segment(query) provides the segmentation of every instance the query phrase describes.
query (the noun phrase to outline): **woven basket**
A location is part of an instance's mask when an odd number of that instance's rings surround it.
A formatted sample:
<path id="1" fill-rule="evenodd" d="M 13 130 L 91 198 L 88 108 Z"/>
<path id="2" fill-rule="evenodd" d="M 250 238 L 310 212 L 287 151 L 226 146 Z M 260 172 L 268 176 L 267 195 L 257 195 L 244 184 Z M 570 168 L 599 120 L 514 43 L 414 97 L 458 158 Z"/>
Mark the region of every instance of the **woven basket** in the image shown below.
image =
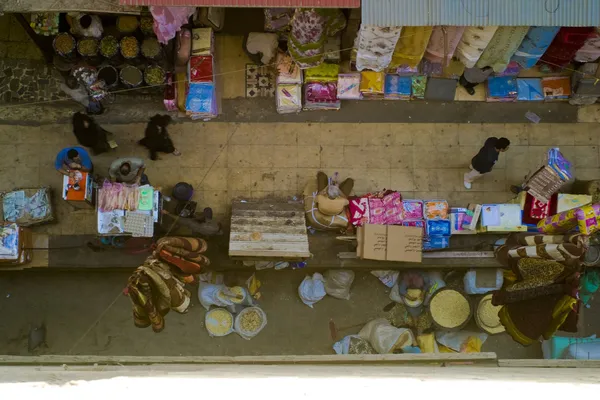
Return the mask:
<path id="1" fill-rule="evenodd" d="M 433 295 L 429 303 L 430 313 L 434 325 L 441 330 L 452 331 L 456 331 L 462 329 L 471 319 L 473 312 L 473 307 L 467 295 L 457 290 L 449 288 L 442 288 Z M 461 320 L 451 324 L 453 326 L 446 326 L 442 321 L 436 320 L 436 316 L 440 317 L 442 316 L 447 317 L 456 313 L 455 307 L 460 307 L 461 304 L 464 307 Z M 452 294 L 449 292 L 455 292 Z"/>

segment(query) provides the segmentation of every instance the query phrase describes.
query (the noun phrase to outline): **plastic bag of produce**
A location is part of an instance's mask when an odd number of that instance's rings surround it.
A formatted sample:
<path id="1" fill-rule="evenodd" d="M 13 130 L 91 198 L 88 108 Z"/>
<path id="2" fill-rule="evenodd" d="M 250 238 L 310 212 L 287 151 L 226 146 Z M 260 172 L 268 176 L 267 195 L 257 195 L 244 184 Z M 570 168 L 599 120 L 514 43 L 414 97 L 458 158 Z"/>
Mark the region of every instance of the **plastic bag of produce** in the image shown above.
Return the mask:
<path id="1" fill-rule="evenodd" d="M 371 274 L 376 277 L 385 285 L 390 288 L 391 288 L 395 285 L 397 280 L 398 280 L 399 275 L 399 271 L 385 270 L 374 270 L 376 271 L 371 271 Z"/>
<path id="2" fill-rule="evenodd" d="M 224 302 L 219 299 L 218 294 L 225 285 L 221 284 L 214 284 L 203 282 L 199 282 L 198 291 L 198 297 L 201 304 L 208 311 L 211 305 L 225 307 L 223 306 L 231 305 L 231 303 Z"/>
<path id="3" fill-rule="evenodd" d="M 322 275 L 318 273 L 314 273 L 312 277 L 307 275 L 298 288 L 298 292 L 302 302 L 312 308 L 314 304 L 323 298 L 326 294 L 325 287 L 324 285 L 325 281 Z"/>
<path id="4" fill-rule="evenodd" d="M 267 324 L 267 316 L 261 308 L 257 307 L 248 307 L 239 312 L 235 319 L 234 325 L 234 329 L 243 339 L 249 340 L 257 335 Z"/>
<path id="5" fill-rule="evenodd" d="M 489 270 L 476 270 L 472 269 L 467 272 L 464 277 L 464 289 L 467 294 L 484 294 L 501 288 L 503 284 L 503 269 Z"/>
<path id="6" fill-rule="evenodd" d="M 348 335 L 341 340 L 335 343 L 333 346 L 334 351 L 338 354 L 378 354 L 375 350 L 368 341 L 369 340 L 364 339 L 357 335 Z"/>
<path id="7" fill-rule="evenodd" d="M 357 335 L 364 339 L 368 340 L 377 353 L 382 354 L 389 354 L 408 346 L 416 345 L 415 339 L 410 329 L 402 328 L 397 328 L 391 325 L 387 319 L 381 318 L 368 322 Z"/>
<path id="8" fill-rule="evenodd" d="M 333 297 L 340 299 L 349 300 L 350 298 L 350 289 L 356 274 L 349 270 L 329 270 L 324 273 L 325 283 L 324 287 L 327 294 Z"/>

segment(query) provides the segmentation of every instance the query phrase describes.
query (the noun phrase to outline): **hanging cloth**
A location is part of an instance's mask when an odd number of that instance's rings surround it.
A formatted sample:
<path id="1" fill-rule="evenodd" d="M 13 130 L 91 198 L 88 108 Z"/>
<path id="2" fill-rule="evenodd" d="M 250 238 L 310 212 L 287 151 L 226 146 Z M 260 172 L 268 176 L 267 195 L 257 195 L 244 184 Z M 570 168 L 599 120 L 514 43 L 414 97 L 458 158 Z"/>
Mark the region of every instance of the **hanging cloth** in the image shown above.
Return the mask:
<path id="1" fill-rule="evenodd" d="M 417 67 L 425 52 L 433 30 L 432 27 L 427 26 L 415 27 L 412 26 L 403 28 L 395 48 L 390 65 L 391 67 L 396 68 L 402 65 L 406 65 L 411 68 Z"/>
<path id="2" fill-rule="evenodd" d="M 591 27 L 562 27 L 540 60 L 540 63 L 549 65 L 552 67 L 563 67 L 570 63 L 578 50 L 582 48 L 588 38 L 595 32 L 595 28 Z"/>
<path id="3" fill-rule="evenodd" d="M 481 68 L 488 67 L 492 67 L 495 73 L 499 73 L 505 70 L 511 58 L 523 40 L 529 29 L 528 27 L 518 26 L 501 26 L 496 31 L 492 39 L 477 62 L 476 67 Z"/>
<path id="4" fill-rule="evenodd" d="M 463 35 L 459 43 L 455 52 L 455 56 L 468 68 L 473 68 L 477 62 L 487 46 L 490 42 L 498 28 L 497 26 L 477 26 L 475 27 L 466 27 Z"/>
<path id="5" fill-rule="evenodd" d="M 582 48 L 578 50 L 574 57 L 575 61 L 582 62 L 594 62 L 600 58 L 600 28 L 596 28 L 595 32 L 587 39 Z"/>
<path id="6" fill-rule="evenodd" d="M 530 28 L 528 32 L 515 53 L 510 60 L 517 62 L 522 68 L 527 69 L 534 67 L 539 59 L 548 48 L 561 27 L 539 27 L 535 26 Z"/>
<path id="7" fill-rule="evenodd" d="M 338 9 L 296 9 L 292 22 L 292 28 L 289 36 L 288 47 L 289 52 L 293 60 L 303 69 L 317 66 L 323 62 L 325 54 L 324 48 L 327 36 L 334 36 L 345 28 L 346 24 L 346 20 L 344 14 Z"/>
<path id="8" fill-rule="evenodd" d="M 368 69 L 379 72 L 388 67 L 390 63 L 402 29 L 401 27 L 382 27 L 367 25 L 361 25 L 360 30 L 357 36 L 355 47 L 357 48 L 356 61 L 356 67 L 358 71 Z"/>
<path id="9" fill-rule="evenodd" d="M 163 44 L 167 44 L 169 40 L 173 39 L 184 24 L 187 24 L 189 17 L 197 10 L 193 7 L 174 7 L 152 6 L 150 8 L 154 21 L 153 28 L 159 42 Z"/>
<path id="10" fill-rule="evenodd" d="M 442 63 L 446 56 L 446 65 L 449 63 L 464 33 L 465 27 L 461 26 L 438 26 L 434 27 L 428 44 L 424 56 L 425 59 L 433 63 Z"/>

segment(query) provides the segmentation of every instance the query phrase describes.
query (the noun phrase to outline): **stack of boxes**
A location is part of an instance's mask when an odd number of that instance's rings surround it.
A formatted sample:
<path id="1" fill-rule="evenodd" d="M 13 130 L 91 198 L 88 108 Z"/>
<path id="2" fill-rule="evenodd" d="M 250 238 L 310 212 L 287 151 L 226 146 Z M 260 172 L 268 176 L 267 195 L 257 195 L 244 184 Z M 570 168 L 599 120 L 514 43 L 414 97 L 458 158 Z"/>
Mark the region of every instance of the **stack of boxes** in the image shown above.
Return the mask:
<path id="1" fill-rule="evenodd" d="M 186 101 L 186 114 L 193 119 L 201 119 L 206 120 L 216 117 L 218 113 L 214 69 L 214 36 L 211 28 L 197 28 L 192 30 L 192 49 L 190 58 L 188 64 L 188 87 Z"/>

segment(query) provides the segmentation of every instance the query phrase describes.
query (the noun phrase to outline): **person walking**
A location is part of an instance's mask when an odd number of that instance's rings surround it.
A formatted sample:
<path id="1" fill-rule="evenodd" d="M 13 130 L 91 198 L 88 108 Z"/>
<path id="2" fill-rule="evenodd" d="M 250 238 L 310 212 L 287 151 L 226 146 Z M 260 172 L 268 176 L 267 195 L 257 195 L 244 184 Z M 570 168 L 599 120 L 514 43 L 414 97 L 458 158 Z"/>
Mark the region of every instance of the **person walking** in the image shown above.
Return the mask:
<path id="1" fill-rule="evenodd" d="M 480 68 L 475 67 L 471 68 L 466 68 L 462 76 L 460 77 L 459 82 L 466 90 L 472 97 L 475 93 L 474 88 L 481 83 L 485 82 L 488 78 L 493 72 L 492 67 L 488 67 Z"/>
<path id="2" fill-rule="evenodd" d="M 73 121 L 73 131 L 79 144 L 86 147 L 91 148 L 94 155 L 98 155 L 108 151 L 111 149 L 107 137 L 107 132 L 97 124 L 93 118 L 80 112 L 78 112 L 73 115 L 72 123 Z"/>
<path id="3" fill-rule="evenodd" d="M 177 156 L 182 154 L 175 148 L 166 128 L 172 120 L 169 115 L 161 115 L 157 114 L 151 118 L 147 125 L 145 132 L 145 137 L 137 143 L 145 147 L 149 150 L 151 160 L 157 160 L 159 152 L 176 155 Z"/>
<path id="4" fill-rule="evenodd" d="M 480 177 L 484 174 L 490 172 L 498 159 L 499 153 L 507 151 L 510 145 L 510 141 L 506 138 L 489 137 L 485 142 L 484 145 L 480 150 L 477 155 L 472 158 L 470 166 L 470 171 L 464 174 L 464 185 L 466 189 L 471 189 L 472 185 L 472 182 Z"/>

